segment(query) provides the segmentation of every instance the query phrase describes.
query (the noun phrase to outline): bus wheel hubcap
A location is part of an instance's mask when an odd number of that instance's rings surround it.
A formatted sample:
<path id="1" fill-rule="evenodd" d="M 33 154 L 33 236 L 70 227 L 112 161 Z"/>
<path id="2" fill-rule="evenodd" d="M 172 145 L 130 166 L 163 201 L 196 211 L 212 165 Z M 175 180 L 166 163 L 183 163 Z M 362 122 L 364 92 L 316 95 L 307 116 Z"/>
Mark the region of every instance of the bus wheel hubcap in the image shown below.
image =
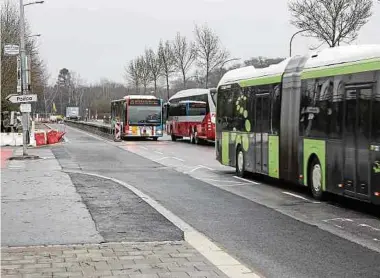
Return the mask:
<path id="1" fill-rule="evenodd" d="M 238 154 L 238 170 L 241 171 L 243 170 L 243 166 L 244 160 L 243 153 L 240 151 Z"/>
<path id="2" fill-rule="evenodd" d="M 312 173 L 312 177 L 313 185 L 312 183 L 313 189 L 317 192 L 319 192 L 321 189 L 321 169 L 320 165 L 314 165 Z"/>

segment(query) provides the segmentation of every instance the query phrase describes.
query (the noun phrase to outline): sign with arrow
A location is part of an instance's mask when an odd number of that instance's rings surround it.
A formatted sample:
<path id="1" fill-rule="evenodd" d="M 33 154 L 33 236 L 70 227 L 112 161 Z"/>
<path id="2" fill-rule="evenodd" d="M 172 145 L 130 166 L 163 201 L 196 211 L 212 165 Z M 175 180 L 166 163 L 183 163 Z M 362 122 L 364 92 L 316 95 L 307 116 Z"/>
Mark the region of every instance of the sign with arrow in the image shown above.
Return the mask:
<path id="1" fill-rule="evenodd" d="M 21 95 L 13 94 L 6 96 L 6 99 L 13 103 L 21 103 L 36 102 L 37 100 L 37 94 Z"/>

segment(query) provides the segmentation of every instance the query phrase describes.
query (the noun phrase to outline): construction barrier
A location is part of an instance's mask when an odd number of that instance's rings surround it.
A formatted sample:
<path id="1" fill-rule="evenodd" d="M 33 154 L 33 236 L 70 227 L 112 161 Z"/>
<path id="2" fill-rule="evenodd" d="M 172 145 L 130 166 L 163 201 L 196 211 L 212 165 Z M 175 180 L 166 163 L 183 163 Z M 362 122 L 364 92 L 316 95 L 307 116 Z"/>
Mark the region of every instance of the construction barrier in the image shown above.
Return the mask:
<path id="1" fill-rule="evenodd" d="M 34 134 L 35 140 L 36 142 L 36 146 L 46 145 L 47 143 L 46 132 L 44 131 L 36 131 Z"/>
<path id="2" fill-rule="evenodd" d="M 58 143 L 63 136 L 64 135 L 60 132 L 56 130 L 51 130 L 47 132 L 47 143 L 50 144 L 54 144 Z"/>
<path id="3" fill-rule="evenodd" d="M 122 122 L 116 122 L 115 125 L 115 130 L 114 132 L 115 136 L 114 140 L 117 141 L 121 141 L 122 124 Z"/>

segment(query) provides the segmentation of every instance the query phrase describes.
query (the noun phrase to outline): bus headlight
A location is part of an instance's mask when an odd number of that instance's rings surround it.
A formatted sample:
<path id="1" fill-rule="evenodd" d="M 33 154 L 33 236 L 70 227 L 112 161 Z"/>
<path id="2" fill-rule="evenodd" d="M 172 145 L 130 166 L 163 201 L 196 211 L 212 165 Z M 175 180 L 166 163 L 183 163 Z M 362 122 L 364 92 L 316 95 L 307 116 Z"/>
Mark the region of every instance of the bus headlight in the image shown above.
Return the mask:
<path id="1" fill-rule="evenodd" d="M 158 134 L 162 134 L 162 130 L 157 130 L 156 133 Z"/>

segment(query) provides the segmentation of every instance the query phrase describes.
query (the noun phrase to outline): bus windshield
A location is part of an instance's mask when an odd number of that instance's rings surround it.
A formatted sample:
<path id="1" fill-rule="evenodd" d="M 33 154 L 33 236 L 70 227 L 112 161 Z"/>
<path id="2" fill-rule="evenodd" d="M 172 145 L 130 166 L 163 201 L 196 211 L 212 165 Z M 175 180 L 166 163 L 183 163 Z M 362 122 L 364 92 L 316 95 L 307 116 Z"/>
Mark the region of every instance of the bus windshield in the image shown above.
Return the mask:
<path id="1" fill-rule="evenodd" d="M 161 124 L 161 106 L 144 106 L 138 105 L 140 106 L 129 106 L 128 114 L 129 118 L 129 124 L 133 124 L 137 125 L 142 124 L 157 124 L 157 125 Z"/>

